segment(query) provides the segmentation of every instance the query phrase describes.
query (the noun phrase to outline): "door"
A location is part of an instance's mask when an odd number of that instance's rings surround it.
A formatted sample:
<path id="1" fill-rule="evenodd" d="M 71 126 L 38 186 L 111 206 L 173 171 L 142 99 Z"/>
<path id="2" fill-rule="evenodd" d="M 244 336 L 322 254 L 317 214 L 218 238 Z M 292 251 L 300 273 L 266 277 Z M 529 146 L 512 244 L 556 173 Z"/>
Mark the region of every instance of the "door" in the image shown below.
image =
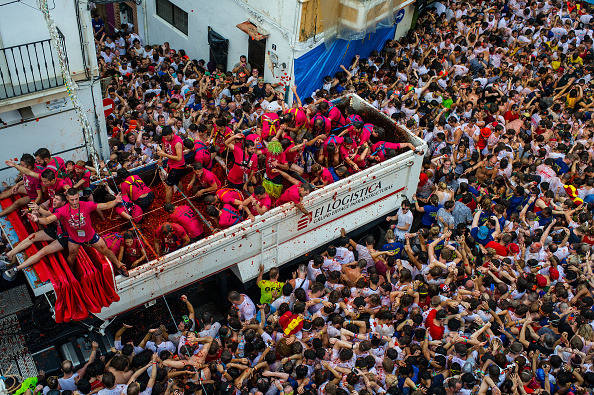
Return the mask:
<path id="1" fill-rule="evenodd" d="M 208 27 L 208 42 L 210 49 L 210 54 L 209 63 L 216 65 L 221 65 L 226 71 L 228 52 L 229 40 L 225 38 L 216 32 L 210 27 Z"/>
<path id="2" fill-rule="evenodd" d="M 260 77 L 264 75 L 265 60 L 266 46 L 266 38 L 260 40 L 256 40 L 249 37 L 248 50 L 248 62 L 252 67 L 252 69 L 258 69 Z"/>

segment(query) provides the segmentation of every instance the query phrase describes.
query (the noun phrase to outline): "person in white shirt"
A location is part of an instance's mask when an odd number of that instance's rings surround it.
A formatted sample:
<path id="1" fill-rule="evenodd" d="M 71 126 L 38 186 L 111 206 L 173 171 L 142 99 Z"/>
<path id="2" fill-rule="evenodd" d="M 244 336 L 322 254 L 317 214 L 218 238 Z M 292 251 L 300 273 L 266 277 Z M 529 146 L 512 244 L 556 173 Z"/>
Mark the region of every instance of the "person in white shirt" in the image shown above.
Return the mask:
<path id="1" fill-rule="evenodd" d="M 239 310 L 239 316 L 242 321 L 248 321 L 255 317 L 256 313 L 256 307 L 252 300 L 248 296 L 244 294 L 240 294 L 236 291 L 231 291 L 228 296 L 229 301 Z"/>
<path id="2" fill-rule="evenodd" d="M 391 226 L 393 230 L 397 241 L 404 242 L 405 240 L 405 234 L 410 231 L 412 225 L 413 219 L 413 215 L 410 209 L 411 204 L 408 200 L 404 200 L 402 203 L 400 208 L 395 216 L 385 218 L 389 222 L 395 222 L 397 223 Z"/>

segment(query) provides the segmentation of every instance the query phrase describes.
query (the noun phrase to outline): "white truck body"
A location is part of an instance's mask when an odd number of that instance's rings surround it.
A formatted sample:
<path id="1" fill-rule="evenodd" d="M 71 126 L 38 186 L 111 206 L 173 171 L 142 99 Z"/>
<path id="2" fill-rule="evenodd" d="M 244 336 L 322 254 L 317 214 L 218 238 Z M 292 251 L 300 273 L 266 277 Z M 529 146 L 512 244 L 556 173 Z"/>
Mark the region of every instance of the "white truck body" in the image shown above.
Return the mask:
<path id="1" fill-rule="evenodd" d="M 416 190 L 422 166 L 423 156 L 410 151 L 311 193 L 304 200 L 304 206 L 312 214 L 310 218 L 294 207 L 292 203 L 273 209 L 261 216 L 256 217 L 255 222 L 245 221 L 151 262 L 138 269 L 128 278 L 119 278 L 117 285 L 120 301 L 102 310 L 97 316 L 102 319 L 107 319 L 229 268 L 245 283 L 258 275 L 259 265 L 263 264 L 266 270 L 280 266 L 339 237 L 341 227 L 350 232 L 393 211 L 403 199 L 412 197 Z M 357 110 L 378 111 L 354 94 L 350 104 Z M 411 143 L 425 152 L 427 143 L 405 130 Z"/>
<path id="2" fill-rule="evenodd" d="M 95 315 L 104 320 L 152 301 L 157 298 L 229 268 L 245 283 L 257 277 L 260 263 L 264 265 L 265 270 L 285 264 L 339 237 L 341 227 L 350 232 L 378 219 L 395 210 L 403 199 L 412 197 L 416 191 L 424 157 L 409 150 L 397 156 L 311 193 L 303 200 L 304 207 L 311 213 L 311 219 L 289 203 L 256 217 L 255 222 L 245 221 L 132 270 L 129 278 L 117 277 L 117 291 L 121 299 Z M 24 272 L 36 296 L 53 293 L 52 283 L 41 283 L 32 267 Z M 386 122 L 392 122 L 387 116 L 381 114 L 358 96 L 351 95 L 351 105 L 357 110 L 383 117 Z M 426 152 L 427 147 L 425 142 L 400 127 L 411 143 Z M 8 230 L 12 227 L 6 219 L 0 219 L 3 229 Z"/>

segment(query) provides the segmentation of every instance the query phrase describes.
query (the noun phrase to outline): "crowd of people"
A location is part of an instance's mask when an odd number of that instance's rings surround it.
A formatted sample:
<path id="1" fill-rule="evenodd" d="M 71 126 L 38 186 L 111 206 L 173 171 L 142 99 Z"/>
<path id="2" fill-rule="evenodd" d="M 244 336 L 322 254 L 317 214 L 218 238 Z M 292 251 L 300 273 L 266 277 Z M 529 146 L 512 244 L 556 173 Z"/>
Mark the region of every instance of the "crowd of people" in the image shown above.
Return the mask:
<path id="1" fill-rule="evenodd" d="M 158 230 L 166 238 L 154 248 L 163 253 L 201 237 L 201 230 L 179 220 L 196 214 L 191 207 L 177 208 L 170 202 L 176 188 L 208 204 L 206 211 L 222 228 L 265 212 L 274 205 L 291 201 L 306 214 L 300 199 L 312 190 L 394 156 L 398 149 L 415 147 L 385 141 L 382 128 L 363 122 L 348 106 L 344 114 L 329 101 L 353 91 L 428 143 L 416 194 L 385 220 L 380 241 L 369 235 L 355 242 L 343 230 L 323 253 L 298 266 L 289 278 L 281 278 L 278 268 L 260 269 L 256 293 L 230 291 L 224 319 L 216 322 L 209 311 L 197 316 L 187 298 L 175 333 L 156 323 L 141 340 L 127 336 L 128 324 L 117 331 L 114 352 L 100 356 L 94 351 L 89 362 L 75 374 L 66 360 L 63 379 L 48 378 L 32 392 L 114 395 L 126 394 L 317 395 L 591 394 L 594 387 L 594 277 L 591 251 L 594 244 L 594 148 L 592 142 L 592 73 L 594 69 L 592 6 L 576 1 L 497 0 L 489 2 L 437 2 L 420 15 L 415 28 L 401 39 L 388 41 L 383 49 L 351 61 L 302 102 L 296 95 L 293 107 L 242 58 L 228 73 L 219 65 L 192 60 L 181 50 L 141 44 L 140 37 L 123 30 L 115 37 L 96 32 L 102 75 L 115 77 L 107 93 L 117 104 L 115 116 L 108 120 L 113 156 L 101 171 L 117 173 L 123 183 L 121 189 L 133 205 L 149 207 L 154 197 L 150 188 L 127 172 L 133 167 L 167 157 L 166 198 L 171 220 Z M 55 196 L 56 213 L 43 216 L 45 224 L 77 209 L 78 194 L 55 177 L 51 156 L 44 154 L 22 158 L 18 168 L 24 175 L 27 199 L 39 204 L 42 194 L 27 184 L 66 190 L 68 197 Z M 213 162 L 228 170 L 225 180 L 213 173 Z M 35 161 L 48 167 L 36 178 Z M 90 202 L 82 212 L 106 208 Z M 68 247 L 77 242 L 66 228 Z M 142 251 L 128 260 L 141 264 Z M 129 234 L 126 245 L 134 244 L 134 235 Z M 126 196 L 114 199 L 120 205 Z"/>

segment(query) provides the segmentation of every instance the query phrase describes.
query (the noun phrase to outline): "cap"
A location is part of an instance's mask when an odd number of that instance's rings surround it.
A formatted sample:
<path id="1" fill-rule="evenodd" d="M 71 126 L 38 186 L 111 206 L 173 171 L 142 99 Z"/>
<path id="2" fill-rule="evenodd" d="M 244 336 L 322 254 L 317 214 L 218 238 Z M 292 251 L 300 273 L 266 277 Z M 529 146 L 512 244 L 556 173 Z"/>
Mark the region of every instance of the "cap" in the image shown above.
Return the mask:
<path id="1" fill-rule="evenodd" d="M 538 287 L 542 288 L 546 287 L 547 283 L 547 280 L 543 275 L 539 274 L 536 277 L 536 279 Z"/>
<path id="2" fill-rule="evenodd" d="M 550 267 L 549 272 L 550 279 L 554 281 L 558 280 L 560 276 L 559 271 L 555 268 L 551 268 Z"/>
<path id="3" fill-rule="evenodd" d="M 439 286 L 441 291 L 445 293 L 449 292 L 450 290 L 449 286 L 446 284 L 442 284 Z"/>
<path id="4" fill-rule="evenodd" d="M 490 129 L 488 128 L 482 128 L 480 131 L 481 136 L 485 138 L 488 138 L 491 134 L 492 133 Z"/>
<path id="5" fill-rule="evenodd" d="M 155 67 L 151 65 L 152 66 L 148 66 L 148 70 L 149 72 L 153 72 L 155 71 Z"/>
<path id="6" fill-rule="evenodd" d="M 481 240 L 485 240 L 489 234 L 489 229 L 485 226 L 480 226 L 477 233 L 477 237 Z"/>
<path id="7" fill-rule="evenodd" d="M 515 254 L 519 253 L 519 246 L 515 243 L 510 243 L 508 246 L 508 252 Z"/>

